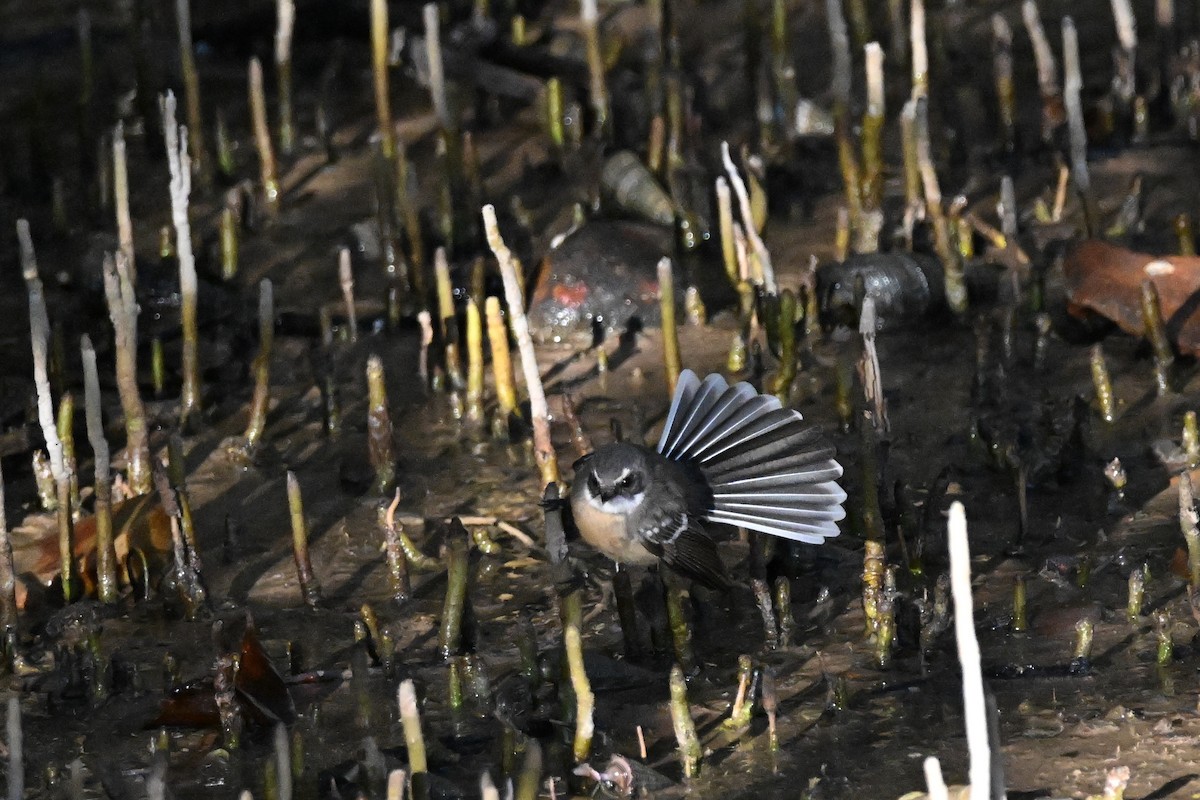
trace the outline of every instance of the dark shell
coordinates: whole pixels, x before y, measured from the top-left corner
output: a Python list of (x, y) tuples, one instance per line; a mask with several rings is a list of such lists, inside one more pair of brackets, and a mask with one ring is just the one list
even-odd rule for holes
[(661, 323), (656, 266), (659, 260), (670, 252), (672, 231), (643, 223), (596, 220), (588, 223), (568, 237), (542, 261), (529, 311), (529, 321), (535, 337), (542, 341), (558, 341), (592, 336), (595, 326), (606, 332), (620, 332), (636, 317), (643, 326), (657, 326)]
[(827, 319), (852, 322), (858, 318), (855, 300), (855, 286), (858, 276), (862, 277), (866, 294), (874, 299), (879, 330), (894, 329), (917, 321), (944, 303), (944, 280), (941, 265), (934, 259), (925, 255), (903, 252), (854, 254), (843, 262), (823, 265), (817, 270), (818, 292), (822, 310)]

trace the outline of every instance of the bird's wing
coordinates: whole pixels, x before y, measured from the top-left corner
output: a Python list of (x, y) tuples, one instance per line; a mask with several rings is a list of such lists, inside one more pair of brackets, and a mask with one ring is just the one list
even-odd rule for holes
[(639, 526), (639, 538), (646, 549), (658, 557), (669, 567), (689, 578), (715, 590), (729, 589), (730, 582), (718, 552), (716, 544), (700, 526), (699, 519), (681, 507), (676, 507), (668, 510), (661, 507), (649, 511)]

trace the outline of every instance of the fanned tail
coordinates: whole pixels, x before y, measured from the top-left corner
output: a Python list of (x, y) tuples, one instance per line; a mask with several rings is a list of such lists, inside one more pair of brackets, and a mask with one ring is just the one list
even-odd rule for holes
[(752, 529), (794, 540), (818, 544), (839, 533), (836, 523), (844, 518), (846, 494), (836, 481), (843, 474), (832, 447), (816, 429), (806, 426), (797, 410), (783, 408), (778, 398), (759, 394), (745, 382), (730, 387), (722, 376), (712, 373), (702, 383), (693, 371), (685, 369), (680, 378), (657, 449), (664, 457), (697, 465), (712, 489), (712, 509), (705, 516), (709, 520)]

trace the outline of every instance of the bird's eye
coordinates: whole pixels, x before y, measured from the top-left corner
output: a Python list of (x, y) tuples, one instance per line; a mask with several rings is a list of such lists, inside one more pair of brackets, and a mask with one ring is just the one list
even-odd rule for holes
[(592, 495), (596, 495), (600, 493), (600, 488), (598, 480), (594, 472), (588, 475), (588, 488)]
[(632, 476), (626, 476), (621, 480), (619, 484), (621, 488), (630, 488), (633, 484), (633, 480)]

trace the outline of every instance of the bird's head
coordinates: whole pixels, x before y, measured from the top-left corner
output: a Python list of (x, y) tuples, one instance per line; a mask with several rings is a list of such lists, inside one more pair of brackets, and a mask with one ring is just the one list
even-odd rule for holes
[(589, 502), (606, 511), (613, 513), (628, 512), (643, 501), (649, 478), (649, 464), (645, 451), (635, 446), (623, 443), (614, 443), (602, 447), (576, 463), (576, 481), (584, 481)]

